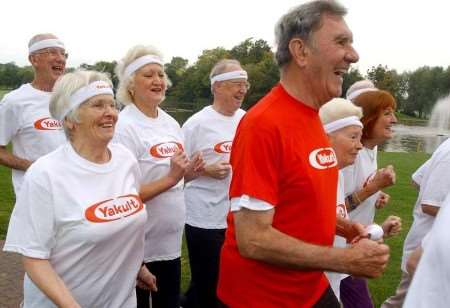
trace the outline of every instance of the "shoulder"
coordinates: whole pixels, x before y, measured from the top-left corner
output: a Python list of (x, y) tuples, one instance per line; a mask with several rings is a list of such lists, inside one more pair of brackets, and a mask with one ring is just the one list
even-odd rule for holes
[(28, 99), (31, 95), (30, 93), (31, 91), (31, 87), (29, 84), (25, 84), (20, 87), (4, 95), (2, 102), (0, 106), (9, 106), (16, 105), (21, 102)]
[(131, 160), (136, 162), (137, 164), (137, 161), (135, 157), (129, 149), (127, 148), (122, 144), (114, 142), (111, 142), (108, 146), (113, 156), (123, 161)]
[(65, 147), (69, 146), (67, 144), (62, 145), (55, 150), (47, 154), (42, 156), (35, 161), (30, 167), (25, 174), (25, 177), (28, 178), (33, 179), (39, 182), (45, 183), (55, 176), (61, 173), (62, 168), (65, 168), (61, 165), (68, 160), (65, 154)]
[(180, 129), (180, 126), (178, 122), (170, 115), (166, 112), (160, 108), (158, 108), (158, 112), (160, 112), (161, 120), (166, 123), (170, 125), (172, 127), (178, 129)]
[(186, 120), (182, 127), (184, 128), (182, 129), (191, 129), (196, 126), (203, 122), (208, 118), (209, 111), (208, 109), (209, 105), (208, 107), (206, 107), (194, 114)]

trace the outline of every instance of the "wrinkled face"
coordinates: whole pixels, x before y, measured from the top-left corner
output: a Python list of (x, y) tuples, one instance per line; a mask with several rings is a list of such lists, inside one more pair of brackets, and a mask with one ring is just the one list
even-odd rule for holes
[(339, 170), (354, 163), (355, 160), (359, 151), (362, 147), (361, 140), (362, 132), (362, 128), (356, 125), (351, 125), (340, 129), (334, 132), (329, 134), (329, 138), (333, 148), (335, 150), (338, 162)]
[(397, 123), (397, 119), (394, 111), (391, 107), (387, 107), (389, 108), (384, 109), (377, 119), (373, 127), (372, 134), (371, 138), (378, 140), (379, 145), (387, 140), (392, 138), (393, 133), (392, 126)]
[(78, 110), (79, 122), (74, 124), (74, 129), (72, 130), (74, 138), (82, 138), (91, 142), (96, 142), (100, 144), (108, 143), (113, 138), (115, 126), (118, 116), (118, 112), (116, 108), (116, 104), (114, 99), (111, 95), (105, 94), (92, 97), (81, 105)]
[(39, 50), (30, 55), (30, 61), (34, 68), (36, 73), (37, 77), (47, 80), (53, 83), (55, 83), (60, 76), (64, 74), (67, 56), (67, 54), (64, 49), (53, 47)]
[[(240, 108), (244, 99), (246, 94), (250, 87), (250, 85), (247, 80), (243, 79), (230, 79), (232, 80), (220, 81), (214, 84), (215, 89), (214, 93), (214, 97), (216, 101), (221, 104), (222, 108), (226, 109), (228, 112), (233, 113)], [(224, 73), (233, 71), (242, 70), (242, 68), (238, 65), (230, 65)]]
[(164, 71), (162, 66), (158, 64), (152, 63), (144, 66), (135, 72), (134, 82), (131, 86), (132, 97), (134, 98), (134, 103), (139, 104), (139, 103), (155, 105), (156, 106), (164, 100), (167, 86)]
[(343, 76), (348, 70), (351, 64), (358, 61), (359, 57), (352, 45), (353, 41), (353, 35), (342, 17), (326, 14), (322, 18), (322, 26), (317, 30), (313, 34), (307, 48), (310, 52), (307, 61), (307, 67), (312, 83), (312, 94), (317, 98), (320, 105), (322, 105), (335, 97), (339, 97), (342, 93)]

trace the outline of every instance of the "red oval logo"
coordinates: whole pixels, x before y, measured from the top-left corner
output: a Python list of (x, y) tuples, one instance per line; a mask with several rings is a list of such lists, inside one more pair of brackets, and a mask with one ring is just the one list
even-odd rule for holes
[(232, 141), (226, 141), (219, 143), (214, 146), (214, 151), (216, 151), (218, 153), (230, 153), (231, 151), (232, 145)]
[(114, 199), (110, 199), (102, 201), (88, 207), (85, 212), (85, 216), (87, 220), (97, 223), (101, 223), (113, 221), (133, 215), (141, 211), (144, 207), (142, 202), (138, 195), (128, 195), (120, 196)]
[(34, 124), (34, 127), (39, 130), (58, 130), (62, 129), (62, 125), (60, 121), (48, 117), (46, 118), (41, 119), (37, 120)]
[(162, 158), (172, 157), (177, 150), (183, 150), (183, 147), (181, 143), (175, 142), (167, 142), (163, 143), (160, 143), (155, 145), (151, 147), (150, 152), (150, 153), (153, 157)]
[(333, 149), (329, 147), (327, 148), (320, 148), (315, 150), (310, 153), (309, 157), (309, 161), (312, 167), (316, 168), (317, 169), (325, 169), (333, 167), (337, 165), (337, 161), (335, 153)]

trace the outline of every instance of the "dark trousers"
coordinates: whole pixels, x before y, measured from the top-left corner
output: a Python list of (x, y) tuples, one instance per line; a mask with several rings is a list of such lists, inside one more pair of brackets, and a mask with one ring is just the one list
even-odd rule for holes
[[(156, 279), (158, 290), (157, 292), (151, 292), (152, 302), (152, 308), (179, 308), (180, 304), (179, 300), (180, 292), (181, 266), (180, 258), (166, 261), (156, 261), (145, 264), (152, 274), (156, 276)], [(137, 299), (137, 308), (149, 308), (149, 300), (150, 292), (136, 287)]]
[(340, 304), (333, 291), (331, 287), (329, 286), (322, 295), (320, 299), (318, 301), (313, 307), (314, 308), (340, 308)]
[(216, 294), (218, 279), (220, 253), (225, 237), (225, 229), (205, 229), (194, 227), (189, 225), (185, 225), (185, 233), (189, 255), (189, 259), (191, 271), (191, 283), (188, 291), (186, 294), (186, 307), (206, 308), (217, 307), (218, 301)]
[[(334, 293), (331, 287), (329, 286), (322, 295), (316, 303), (312, 308), (339, 308), (341, 307), (339, 302)], [(221, 303), (214, 307), (221, 308), (229, 308), (225, 304)]]
[(374, 306), (371, 299), (370, 292), (368, 288), (367, 279), (357, 277), (349, 276), (342, 280), (341, 279), (340, 290), (340, 296), (342, 304), (346, 308), (373, 308)]

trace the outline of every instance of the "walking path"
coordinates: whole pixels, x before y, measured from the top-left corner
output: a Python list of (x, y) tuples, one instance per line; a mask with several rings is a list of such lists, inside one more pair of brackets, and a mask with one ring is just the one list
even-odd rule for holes
[(3, 252), (4, 241), (2, 239), (0, 242), (0, 308), (15, 308), (19, 307), (21, 301), (23, 296), (22, 292), (22, 288), (23, 278), (24, 272), (22, 267), (21, 258), (18, 254), (8, 253)]

